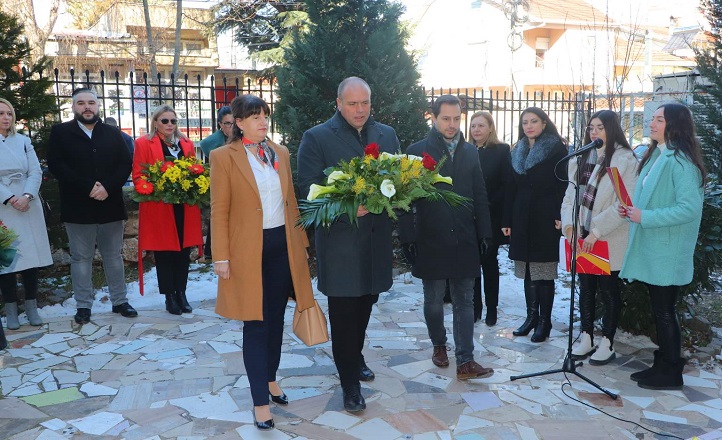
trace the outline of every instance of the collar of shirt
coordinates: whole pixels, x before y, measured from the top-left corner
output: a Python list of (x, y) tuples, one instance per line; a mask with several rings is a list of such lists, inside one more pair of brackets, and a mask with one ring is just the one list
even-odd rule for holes
[(78, 124), (81, 129), (88, 137), (92, 139), (92, 133), (93, 129), (89, 129), (83, 124), (79, 121), (77, 121)]

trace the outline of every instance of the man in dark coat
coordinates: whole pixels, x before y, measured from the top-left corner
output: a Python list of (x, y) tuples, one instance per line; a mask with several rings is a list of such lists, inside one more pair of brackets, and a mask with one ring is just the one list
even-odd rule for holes
[(423, 280), (424, 300), (424, 314), (430, 338), (434, 346), (432, 360), (436, 366), (445, 367), (449, 365), (446, 343), (447, 339), (444, 324), (443, 298), (448, 280), (453, 307), (453, 331), (458, 380), (489, 376), (493, 374), (493, 369), (483, 367), (474, 361), (473, 353), (474, 347), (473, 334), (474, 318), (473, 299), (474, 283), (480, 272), (481, 256), (485, 251), (492, 237), (489, 209), (484, 180), (476, 148), (465, 141), (460, 131), (461, 106), (457, 97), (450, 95), (442, 95), (432, 105), (432, 117), (433, 125), (427, 138), (408, 147), (406, 154), (421, 156), (427, 153), (438, 162), (445, 160), (439, 171), (441, 175), (451, 177), (454, 185), (438, 184), (472, 200), (469, 206), (459, 206), (453, 207), (442, 201), (432, 202), (421, 200), (415, 203), (413, 213), (402, 216), (401, 225), (401, 242), (412, 243), (415, 250), (412, 274)]
[[(381, 292), (387, 291), (392, 286), (392, 223), (386, 214), (373, 215), (360, 205), (357, 215), (358, 226), (344, 215), (330, 227), (316, 230), (315, 243), (317, 259), (318, 289), (328, 297), (329, 315), (334, 360), (338, 370), (344, 397), (344, 406), (347, 411), (360, 411), (365, 409), (365, 402), (360, 392), (360, 380), (368, 381), (374, 378), (373, 372), (366, 366), (362, 353), (366, 331), (372, 307)], [(302, 138), (298, 153), (298, 180), (302, 198), (306, 196), (312, 184), (326, 184), (324, 169), (364, 154), (364, 147), (371, 143), (378, 143), (381, 152), (398, 153), (400, 145), (395, 132), (391, 127), (375, 122), (370, 115), (371, 103), (371, 92), (367, 83), (359, 77), (349, 77), (339, 84), (337, 96), (337, 112), (331, 119), (306, 131)]]
[(96, 244), (101, 254), (113, 311), (127, 317), (137, 316), (136, 310), (128, 303), (122, 254), (124, 220), (128, 219), (123, 199), (122, 188), (130, 174), (132, 166), (131, 156), (119, 130), (99, 121), (97, 95), (91, 89), (76, 89), (72, 95), (74, 120), (54, 125), (51, 130), (48, 147), (48, 163), (50, 170), (58, 180), (60, 192), (61, 218), (65, 225), (69, 241), (71, 257), (71, 278), (78, 311), (73, 319), (79, 324), (89, 323), (94, 296), (92, 283), (92, 266)]

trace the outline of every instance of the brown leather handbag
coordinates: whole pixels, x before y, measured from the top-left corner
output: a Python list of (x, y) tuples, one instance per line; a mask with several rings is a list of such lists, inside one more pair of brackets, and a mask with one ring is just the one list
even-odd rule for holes
[(319, 304), (314, 299), (314, 305), (311, 307), (300, 312), (297, 304), (293, 319), (293, 331), (296, 336), (308, 346), (311, 346), (327, 342), (329, 338), (326, 318)]

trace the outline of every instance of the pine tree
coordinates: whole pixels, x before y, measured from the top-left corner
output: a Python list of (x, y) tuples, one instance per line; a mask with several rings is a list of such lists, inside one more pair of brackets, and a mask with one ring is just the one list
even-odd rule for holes
[(330, 118), (336, 110), (337, 85), (346, 77), (357, 76), (367, 81), (371, 87), (372, 114), (374, 119), (395, 128), (403, 148), (427, 135), (428, 127), (423, 116), (427, 104), (421, 87), (414, 57), (405, 48), (409, 33), (399, 22), (404, 8), (398, 3), (385, 0), (307, 0), (306, 8), (310, 22), (308, 32), (297, 36), (285, 53), (286, 64), (278, 70), (278, 101), (275, 106), (274, 117), (285, 137), (286, 144), (293, 150), (297, 148), (304, 131)]
[(16, 17), (0, 12), (0, 29), (2, 33), (0, 40), (0, 97), (6, 99), (13, 105), (18, 121), (24, 122), (26, 127), (32, 136), (33, 142), (40, 157), (44, 156), (43, 140), (47, 138), (46, 134), (53, 116), (57, 114), (57, 107), (55, 98), (51, 93), (52, 82), (49, 76), (43, 76), (43, 72), (48, 68), (48, 61), (44, 56), (33, 65), (29, 65), (31, 52), (29, 45), (23, 35), (23, 27)]

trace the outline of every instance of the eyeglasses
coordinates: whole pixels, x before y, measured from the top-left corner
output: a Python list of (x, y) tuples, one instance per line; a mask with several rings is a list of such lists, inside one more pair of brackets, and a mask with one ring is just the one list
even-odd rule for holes
[(177, 119), (169, 119), (163, 118), (165, 119), (160, 119), (160, 121), (162, 124), (166, 124), (171, 123), (169, 124), (176, 125), (177, 123)]
[(233, 125), (233, 122), (222, 122), (221, 125), (225, 127), (229, 127)]

